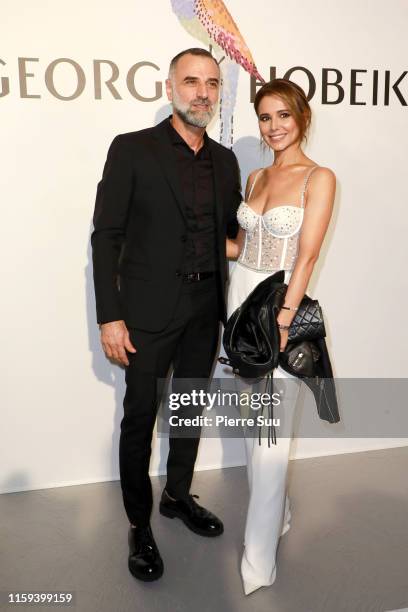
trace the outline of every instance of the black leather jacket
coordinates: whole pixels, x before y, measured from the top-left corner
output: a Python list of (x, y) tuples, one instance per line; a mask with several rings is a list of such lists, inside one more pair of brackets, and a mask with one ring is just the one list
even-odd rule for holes
[[(324, 338), (318, 340), (288, 344), (283, 352), (279, 353), (279, 365), (287, 372), (302, 379), (312, 391), (314, 396), (318, 413), (320, 418), (331, 423), (336, 423), (340, 421), (336, 391), (330, 359), (325, 340)], [(310, 375), (305, 376), (296, 367), (296, 354), (302, 358), (307, 350), (313, 350), (312, 344), (320, 353), (319, 359), (315, 362), (311, 359), (312, 365), (312, 371)]]
[(333, 374), (325, 339), (288, 343), (284, 351), (280, 353), (280, 333), (276, 318), (283, 302), (286, 289), (284, 282), (284, 271), (279, 271), (259, 283), (237, 310), (231, 315), (224, 330), (223, 345), (229, 359), (220, 358), (219, 361), (232, 366), (235, 373), (246, 378), (255, 378), (273, 374), (273, 370), (279, 365), (287, 372), (303, 380), (313, 392), (319, 417), (331, 423), (337, 423), (340, 419)]

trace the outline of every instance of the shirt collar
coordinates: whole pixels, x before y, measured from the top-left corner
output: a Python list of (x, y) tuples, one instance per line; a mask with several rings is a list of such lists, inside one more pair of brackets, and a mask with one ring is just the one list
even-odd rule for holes
[[(191, 150), (191, 148), (172, 125), (170, 121), (173, 115), (170, 115), (167, 120), (168, 134), (169, 132), (170, 140), (173, 145), (177, 144), (181, 144), (186, 146)], [(203, 141), (203, 147), (199, 150), (201, 151), (204, 149), (208, 148), (209, 138), (207, 132), (204, 132)]]

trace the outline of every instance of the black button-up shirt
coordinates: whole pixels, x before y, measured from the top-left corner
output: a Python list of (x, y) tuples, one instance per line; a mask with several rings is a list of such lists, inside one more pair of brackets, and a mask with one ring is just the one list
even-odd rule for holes
[(180, 239), (186, 242), (185, 254), (182, 273), (215, 271), (218, 267), (216, 251), (215, 204), (213, 173), (213, 167), (209, 148), (208, 135), (204, 132), (204, 145), (196, 154), (173, 127), (169, 117), (168, 124), (169, 136), (174, 149), (180, 182), (182, 190), (187, 221), (187, 234)]

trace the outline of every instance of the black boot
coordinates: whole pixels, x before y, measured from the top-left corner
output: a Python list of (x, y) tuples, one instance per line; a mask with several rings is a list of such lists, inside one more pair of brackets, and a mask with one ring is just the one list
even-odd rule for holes
[(150, 525), (143, 527), (131, 527), (129, 531), (129, 553), (128, 564), (129, 570), (134, 577), (144, 581), (153, 581), (161, 577), (163, 573), (163, 562), (156, 544), (154, 540)]
[(197, 504), (194, 499), (195, 495), (189, 495), (186, 499), (172, 500), (164, 489), (161, 499), (159, 510), (161, 514), (169, 518), (179, 517), (190, 530), (200, 535), (210, 537), (214, 537), (222, 534), (224, 529), (221, 521), (212, 513), (205, 508)]

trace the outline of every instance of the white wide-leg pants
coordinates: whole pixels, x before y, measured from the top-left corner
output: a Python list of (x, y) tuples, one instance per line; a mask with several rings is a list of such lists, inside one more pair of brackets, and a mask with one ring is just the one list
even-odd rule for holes
[(279, 418), (281, 423), (276, 429), (276, 445), (271, 443), (268, 448), (268, 437), (261, 437), (261, 445), (256, 435), (246, 436), (245, 441), (249, 490), (249, 503), (245, 531), (244, 550), (241, 566), (241, 571), (245, 592), (252, 592), (256, 587), (272, 585), (276, 576), (276, 553), (280, 536), (289, 529), (290, 515), (290, 506), (287, 494), (287, 472), (297, 397), (299, 390), (299, 381), (278, 367), (274, 371), (274, 392), (282, 390), (280, 406), (274, 408), (274, 418)]

